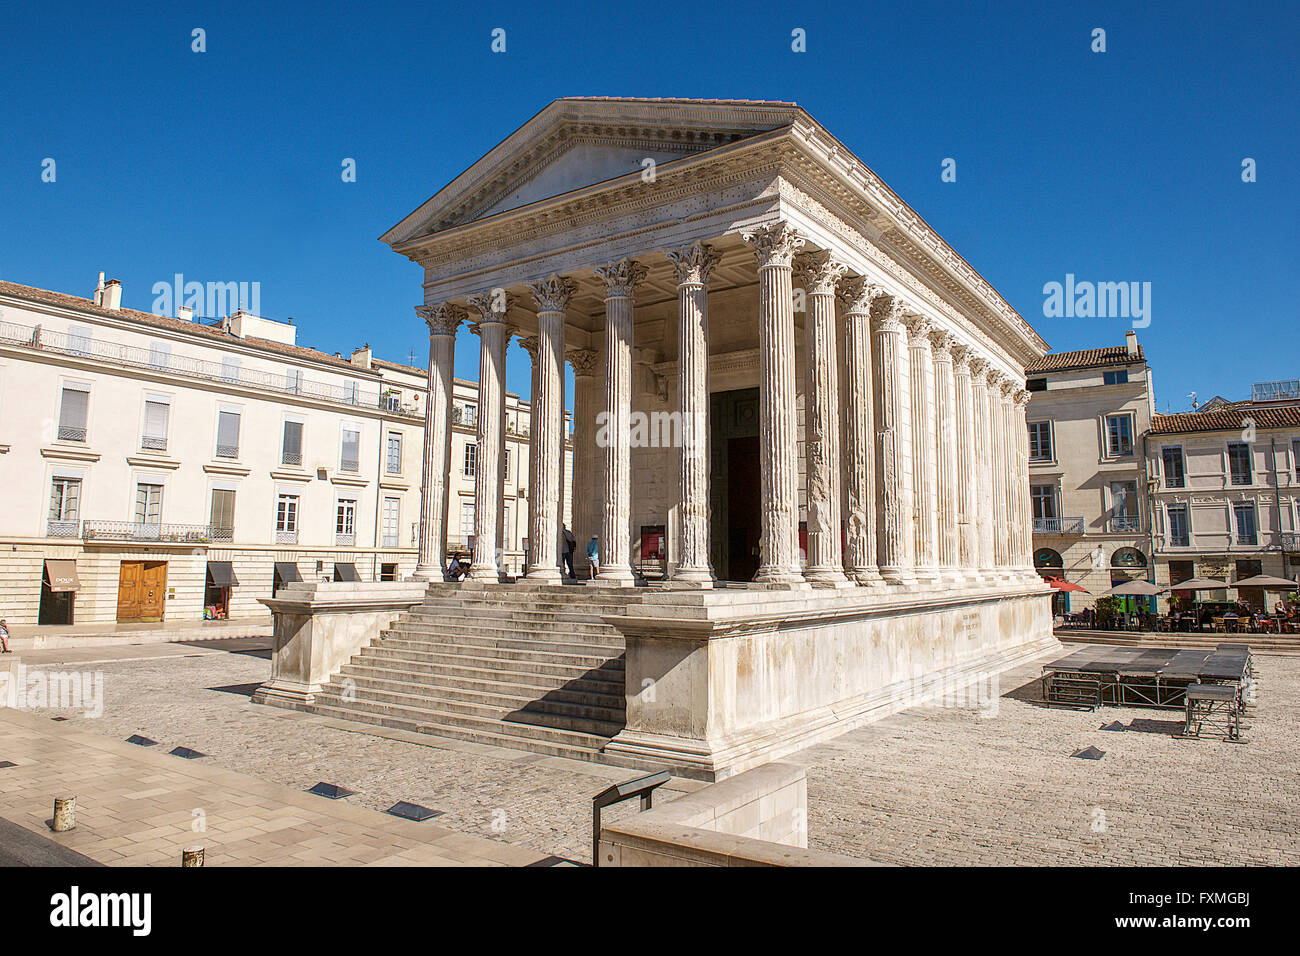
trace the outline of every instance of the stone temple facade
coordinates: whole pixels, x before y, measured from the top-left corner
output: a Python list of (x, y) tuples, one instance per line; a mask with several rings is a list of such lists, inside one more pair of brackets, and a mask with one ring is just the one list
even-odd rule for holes
[[(626, 638), (627, 725), (606, 747), (610, 753), (707, 777), (731, 774), (953, 687), (976, 681), (1053, 646), (1048, 592), (1032, 565), (1025, 371), (1048, 347), (998, 293), (858, 159), (802, 109), (778, 102), (580, 98), (556, 100), (381, 238), (421, 267), (430, 351), (419, 575), (439, 581), (444, 551), (453, 337), (464, 321), (481, 337), (474, 569), (464, 587), (520, 590), (558, 585), (565, 362), (573, 368), (573, 527), (580, 556), (593, 533), (600, 542), (600, 574), (586, 587), (637, 588), (639, 598), (608, 619)], [(506, 583), (496, 558), (505, 355), (509, 338), (518, 336), (533, 361), (528, 578)]]

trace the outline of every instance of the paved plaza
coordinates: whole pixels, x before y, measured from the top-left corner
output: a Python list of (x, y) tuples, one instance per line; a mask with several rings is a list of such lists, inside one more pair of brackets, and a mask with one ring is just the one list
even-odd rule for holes
[[(27, 747), (33, 758), (0, 772), (0, 816), (33, 829), (42, 828), (56, 791), (78, 790), (87, 831), (106, 823), (94, 812), (95, 799), (135, 800), (116, 820), (136, 820), (135, 837), (78, 838), (66, 845), (102, 862), (175, 864), (181, 843), (196, 842), (190, 826), (192, 807), (208, 807), (210, 864), (245, 862), (530, 863), (590, 860), (590, 795), (632, 771), (331, 720), (250, 704), (248, 695), (269, 669), (263, 640), (27, 652), (22, 662), (30, 668), (103, 672), (105, 705), (101, 718), (72, 711), (0, 712), (0, 760), (15, 760), (15, 747)], [(1094, 713), (1044, 708), (1035, 702), (1040, 661), (1001, 675), (995, 709), (918, 707), (787, 758), (808, 768), (810, 847), (899, 864), (1300, 864), (1300, 760), (1292, 745), (1300, 718), (1300, 657), (1257, 657), (1261, 690), (1241, 744), (1172, 740), (1175, 712), (1108, 708)], [(401, 799), (442, 811), (434, 821), (416, 825), (379, 813)], [(358, 791), (341, 802), (301, 792), (321, 780)], [(214, 821), (244, 821), (237, 839), (217, 839)], [(209, 755), (189, 762), (166, 753), (174, 746), (188, 746)], [(1099, 762), (1072, 758), (1070, 754), (1092, 744), (1107, 752)], [(122, 742), (136, 733), (161, 743), (146, 749)], [(675, 780), (661, 801), (699, 785)], [(1115, 719), (1132, 729), (1119, 733), (1098, 730)], [(636, 810), (628, 804), (609, 810), (613, 819)], [(275, 852), (265, 850), (269, 833), (279, 830)]]

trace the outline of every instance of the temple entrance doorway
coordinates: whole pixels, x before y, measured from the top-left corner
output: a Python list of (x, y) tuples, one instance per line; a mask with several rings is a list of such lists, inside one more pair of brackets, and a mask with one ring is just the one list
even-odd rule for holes
[(759, 443), (759, 390), (754, 388), (712, 393), (710, 409), (711, 465), (711, 557), (715, 573), (719, 580), (745, 582), (752, 580), (759, 567), (758, 549), (761, 525)]

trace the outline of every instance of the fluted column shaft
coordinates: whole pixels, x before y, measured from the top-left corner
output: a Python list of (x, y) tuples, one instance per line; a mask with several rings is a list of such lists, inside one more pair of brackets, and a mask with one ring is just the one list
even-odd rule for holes
[(589, 505), (593, 498), (602, 497), (603, 487), (597, 484), (597, 469), (595, 459), (595, 433), (597, 426), (598, 390), (596, 375), (599, 354), (593, 349), (575, 349), (568, 352), (568, 358), (574, 372), (573, 457), (572, 501), (570, 506), (571, 530), (575, 539), (574, 567), (579, 576), (585, 576), (587, 567), (586, 545), (591, 535), (600, 533), (599, 525), (593, 522), (593, 512)]
[(973, 479), (977, 490), (976, 510), (978, 549), (978, 566), (983, 577), (991, 577), (994, 568), (993, 471), (991, 400), (987, 361), (977, 358), (971, 361), (972, 376), (973, 414), (976, 453)]
[(937, 426), (936, 463), (938, 511), (938, 562), (943, 576), (950, 581), (957, 581), (960, 561), (959, 525), (960, 493), (958, 471), (959, 437), (956, 419), (955, 373), (952, 353), (953, 339), (949, 333), (937, 331), (931, 335), (935, 384), (935, 401)]
[(1008, 495), (1010, 484), (1009, 438), (1006, 425), (1007, 420), (1005, 379), (998, 373), (990, 381), (990, 410), (993, 463), (994, 547), (994, 563), (999, 572), (1004, 574), (1010, 563), (1009, 553)]
[(505, 384), (505, 352), (508, 339), (505, 315), (509, 306), (508, 297), (504, 290), (497, 289), (469, 298), (470, 307), (479, 313), (481, 319), (471, 327), (480, 339), (480, 364), (478, 392), (474, 541), (471, 569), (465, 581), (496, 583), (500, 578), (498, 546), (502, 498)]
[(968, 578), (979, 568), (977, 454), (974, 399), (970, 366), (971, 352), (967, 347), (958, 346), (953, 349), (955, 393), (958, 496), (959, 564)]
[(845, 581), (841, 535), (841, 483), (839, 379), (835, 297), (837, 284), (845, 272), (845, 267), (832, 259), (828, 251), (800, 255), (796, 261), (805, 290), (808, 312), (805, 327), (805, 423), (804, 430), (805, 486), (807, 506), (807, 580), (817, 583), (836, 583)]
[(792, 286), (792, 259), (804, 242), (785, 222), (760, 227), (743, 238), (754, 246), (758, 261), (759, 293), (761, 525), (761, 564), (755, 580), (764, 583), (791, 584), (803, 581), (798, 552), (797, 435), (794, 329)]
[(418, 307), (417, 311), (429, 328), (429, 355), (421, 484), (419, 553), (414, 577), (424, 580), (442, 581), (446, 551), (447, 482), (450, 467), (452, 398), (454, 378), (454, 354), (455, 334), (466, 313), (459, 306), (444, 305)]
[(846, 511), (845, 572), (860, 585), (879, 584), (881, 580), (877, 566), (875, 499), (875, 434), (873, 404), (873, 373), (870, 313), (872, 300), (882, 294), (882, 290), (860, 278), (850, 278), (841, 283), (840, 296), (844, 304), (845, 365), (843, 371), (844, 393), (844, 470)]
[(710, 560), (709, 446), (708, 425), (709, 403), (708, 370), (708, 347), (709, 343), (707, 285), (709, 275), (720, 257), (711, 246), (700, 242), (665, 253), (674, 266), (678, 285), (678, 409), (680, 420), (679, 486), (680, 490), (678, 559), (673, 575), (673, 580), (710, 587), (715, 579)]
[(597, 439), (604, 461), (602, 507), (599, 547), (600, 557), (599, 581), (617, 586), (631, 586), (634, 582), (631, 565), (630, 514), (630, 467), (632, 360), (635, 286), (644, 278), (646, 270), (636, 262), (626, 259), (595, 270), (598, 277), (606, 282), (604, 345), (605, 349), (605, 387), (601, 421)]
[(938, 507), (936, 453), (935, 383), (930, 337), (932, 326), (924, 317), (913, 314), (904, 318), (908, 330), (911, 420), (911, 454), (915, 500), (914, 548), (916, 574), (919, 580), (933, 580), (937, 575), (937, 513)]
[(530, 566), (528, 576), (546, 583), (560, 583), (561, 576), (558, 568), (565, 431), (563, 395), (564, 316), (568, 301), (577, 286), (572, 280), (554, 274), (530, 286), (538, 307), (537, 403), (534, 412), (530, 454), (536, 457), (536, 484), (530, 491), (532, 502), (530, 518)]
[(911, 469), (909, 360), (905, 329), (902, 322), (903, 303), (896, 297), (882, 297), (873, 308), (873, 364), (877, 381), (873, 394), (875, 424), (876, 464), (875, 512), (878, 520), (877, 538), (879, 572), (886, 582), (897, 585), (915, 582), (913, 570), (913, 497)]
[(1017, 457), (1016, 490), (1013, 499), (1015, 503), (1015, 538), (1017, 549), (1015, 566), (1027, 576), (1033, 575), (1031, 513), (1029, 493), (1028, 440), (1026, 414), (1029, 392), (1018, 388), (1012, 395), (1012, 432), (1016, 439)]
[(537, 497), (535, 492), (538, 480), (538, 457), (536, 447), (534, 443), (537, 432), (539, 376), (539, 339), (535, 335), (520, 338), (520, 346), (530, 358), (530, 381), (528, 446), (527, 497), (528, 513), (526, 517), (527, 544), (524, 569), (526, 575), (533, 564), (536, 552), (532, 532)]

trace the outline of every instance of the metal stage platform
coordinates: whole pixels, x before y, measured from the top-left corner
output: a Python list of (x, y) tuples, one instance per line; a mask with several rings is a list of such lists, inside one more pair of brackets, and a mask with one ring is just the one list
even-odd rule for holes
[(1051, 704), (1091, 709), (1106, 705), (1184, 709), (1188, 685), (1225, 685), (1234, 689), (1235, 706), (1241, 711), (1252, 697), (1254, 670), (1249, 645), (1220, 643), (1214, 651), (1124, 647), (1098, 645), (1086, 647), (1044, 666), (1042, 673), (1044, 700)]

